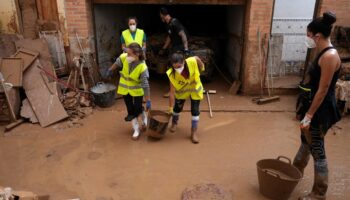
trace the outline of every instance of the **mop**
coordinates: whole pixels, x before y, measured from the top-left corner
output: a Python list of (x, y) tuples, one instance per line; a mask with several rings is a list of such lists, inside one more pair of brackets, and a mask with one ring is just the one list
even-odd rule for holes
[[(279, 100), (281, 98), (278, 96), (272, 96), (270, 89), (274, 90), (273, 89), (273, 85), (272, 74), (271, 72), (267, 74), (266, 78), (267, 84), (268, 93), (268, 97), (262, 97), (264, 96), (263, 92), (264, 88), (264, 84), (263, 86), (264, 81), (263, 80), (266, 74), (266, 65), (267, 67), (266, 61), (268, 60), (267, 57), (267, 51), (265, 47), (263, 46), (265, 42), (263, 44), (261, 41), (261, 36), (260, 27), (258, 27), (258, 33), (257, 31), (258, 41), (259, 58), (260, 72), (260, 88), (261, 92), (260, 97), (256, 97), (251, 100), (259, 105), (263, 104), (268, 103)], [(264, 61), (262, 58), (262, 47), (264, 51), (263, 53)], [(270, 45), (269, 38), (268, 40), (268, 46)], [(270, 82), (271, 80), (271, 84), (270, 86)], [(266, 39), (266, 34), (265, 37)], [(270, 76), (271, 74), (271, 78)]]

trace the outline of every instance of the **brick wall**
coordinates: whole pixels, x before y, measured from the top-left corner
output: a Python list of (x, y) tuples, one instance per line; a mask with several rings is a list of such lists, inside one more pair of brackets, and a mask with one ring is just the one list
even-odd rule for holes
[(339, 25), (350, 26), (350, 1), (348, 0), (321, 0), (320, 3), (320, 8), (318, 13), (317, 16), (322, 16), (323, 12), (327, 11), (331, 11), (335, 12), (337, 16), (337, 20), (336, 25)]
[(76, 37), (75, 32), (77, 32), (83, 47), (85, 51), (91, 53), (95, 53), (94, 42), (94, 37), (93, 24), (92, 15), (91, 0), (65, 0), (65, 7), (67, 23), (67, 28), (70, 46), (70, 51), (72, 55), (81, 53)]
[(273, 7), (273, 0), (247, 0), (246, 14), (245, 25), (245, 45), (243, 55), (243, 75), (242, 73), (243, 92), (247, 94), (258, 94), (260, 91), (260, 82), (263, 77), (260, 72), (259, 54), (258, 47), (258, 33), (257, 35), (258, 29), (261, 33), (262, 38), (265, 34), (269, 35), (270, 33), (271, 24)]

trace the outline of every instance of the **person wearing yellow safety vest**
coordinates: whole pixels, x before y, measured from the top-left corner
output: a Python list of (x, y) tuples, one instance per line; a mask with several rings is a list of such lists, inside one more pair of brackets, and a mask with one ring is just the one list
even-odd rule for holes
[(171, 132), (175, 132), (177, 127), (180, 113), (183, 109), (184, 104), (187, 98), (191, 98), (191, 112), (192, 116), (191, 131), (191, 141), (194, 143), (199, 143), (199, 139), (197, 130), (198, 126), (200, 112), (199, 108), (200, 102), (203, 98), (203, 86), (200, 79), (200, 72), (204, 70), (204, 63), (196, 56), (185, 59), (183, 53), (175, 53), (171, 55), (170, 60), (171, 68), (167, 71), (167, 75), (169, 79), (170, 83), (169, 104), (169, 113), (172, 113), (172, 122), (170, 130)]
[(137, 26), (137, 18), (135, 17), (129, 17), (128, 19), (128, 23), (129, 29), (127, 29), (122, 32), (120, 40), (121, 40), (122, 48), (123, 52), (127, 52), (127, 48), (130, 44), (135, 42), (139, 44), (144, 52), (146, 51), (146, 35), (142, 29), (138, 29)]
[(139, 118), (141, 117), (142, 129), (146, 128), (147, 124), (147, 117), (142, 105), (143, 97), (145, 97), (146, 103), (146, 111), (151, 108), (150, 91), (149, 78), (149, 74), (147, 66), (144, 60), (144, 55), (142, 49), (140, 45), (136, 43), (132, 43), (128, 46), (127, 53), (120, 54), (120, 56), (112, 66), (107, 71), (108, 75), (111, 75), (112, 70), (116, 69), (120, 70), (120, 78), (117, 93), (123, 95), (124, 101), (126, 105), (128, 115), (124, 118), (126, 122), (127, 121), (131, 121), (134, 132), (131, 139), (137, 140), (139, 138), (140, 134)]

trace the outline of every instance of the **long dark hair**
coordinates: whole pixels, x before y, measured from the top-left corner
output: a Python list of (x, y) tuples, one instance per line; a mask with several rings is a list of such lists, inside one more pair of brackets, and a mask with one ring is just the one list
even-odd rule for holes
[(324, 14), (323, 12), (323, 17), (318, 17), (308, 24), (307, 29), (308, 31), (313, 33), (314, 35), (318, 33), (321, 33), (323, 36), (328, 37), (330, 36), (333, 26), (333, 25), (336, 21), (336, 16), (334, 13), (330, 12), (325, 12)]
[(127, 48), (131, 49), (134, 54), (137, 55), (140, 61), (144, 61), (145, 59), (142, 48), (138, 43), (134, 42), (130, 44), (129, 44)]

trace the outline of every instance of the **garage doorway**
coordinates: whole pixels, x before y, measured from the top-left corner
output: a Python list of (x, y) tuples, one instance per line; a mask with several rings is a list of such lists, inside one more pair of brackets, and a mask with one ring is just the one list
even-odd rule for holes
[(266, 87), (272, 87), (276, 89), (293, 89), (298, 87), (298, 85), (302, 79), (304, 72), (304, 68), (308, 50), (305, 44), (306, 30), (308, 24), (312, 21), (314, 14), (317, 0), (297, 0), (293, 1), (285, 0), (275, 0), (274, 12), (272, 24), (271, 36), (269, 44), (268, 72), (267, 76)]
[[(215, 64), (206, 68), (213, 71), (209, 79), (204, 81), (215, 85), (216, 90), (220, 88), (226, 92), (232, 82), (239, 79), (241, 64), (243, 41), (243, 34), (245, 5), (242, 3), (238, 5), (209, 5), (179, 4), (173, 5), (151, 4), (113, 4), (95, 3), (93, 6), (96, 41), (98, 60), (101, 71), (105, 70), (111, 65), (113, 60), (122, 52), (121, 48), (120, 37), (122, 31), (128, 28), (126, 20), (129, 16), (136, 16), (138, 19), (138, 27), (144, 30), (147, 36), (147, 49), (156, 51), (157, 46), (155, 40), (163, 44), (164, 40), (160, 36), (157, 40), (157, 37), (165, 34), (165, 26), (161, 21), (159, 15), (159, 9), (162, 7), (167, 7), (172, 17), (179, 19), (188, 31), (190, 36), (190, 49), (192, 52), (191, 41), (195, 40), (196, 43), (212, 50)], [(152, 63), (148, 63), (149, 67), (153, 69), (151, 81), (159, 80), (163, 80), (168, 88), (165, 76), (164, 70), (157, 70)]]

